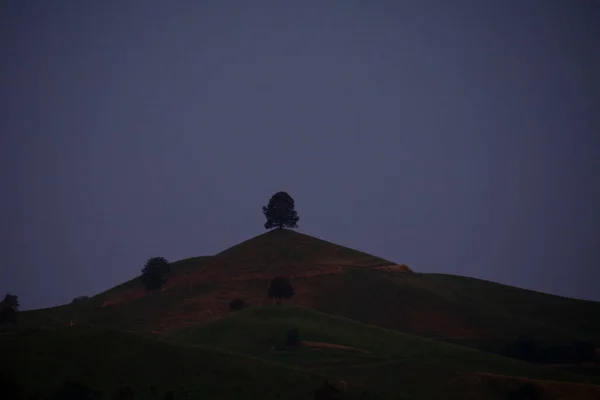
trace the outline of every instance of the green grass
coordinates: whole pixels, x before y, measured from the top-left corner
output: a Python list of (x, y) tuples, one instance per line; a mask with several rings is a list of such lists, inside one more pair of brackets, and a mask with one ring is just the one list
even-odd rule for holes
[[(441, 399), (449, 390), (466, 398), (494, 398), (494, 394), (476, 379), (477, 373), (484, 372), (525, 378), (600, 384), (600, 379), (572, 374), (559, 369), (539, 366), (437, 341), (384, 329), (301, 308), (284, 306), (271, 306), (237, 312), (219, 320), (189, 328), (173, 334), (167, 339), (178, 343), (201, 344), (210, 347), (231, 350), (282, 363), (306, 367), (320, 371), (330, 376), (384, 392), (399, 393), (421, 399)], [(302, 341), (332, 343), (366, 351), (368, 355), (352, 349), (325, 349), (316, 351), (304, 345), (296, 350), (272, 351), (269, 346), (274, 342), (282, 345), (286, 330), (298, 327)]]
[[(472, 319), (485, 333), (479, 336), (487, 337), (491, 340), (483, 340), (475, 338), (455, 339), (456, 343), (479, 346), (481, 348), (488, 348), (496, 343), (496, 347), (502, 343), (502, 338), (509, 340), (520, 334), (527, 334), (539, 337), (549, 343), (567, 341), (577, 339), (595, 341), (600, 347), (600, 320), (589, 315), (600, 315), (600, 302), (585, 301), (552, 295), (518, 288), (478, 279), (445, 274), (414, 274), (414, 276), (397, 277), (396, 281), (405, 288), (418, 286), (423, 292), (420, 297), (436, 296), (458, 313), (469, 313)], [(418, 297), (412, 299), (418, 301)]]
[[(177, 395), (188, 394), (189, 398), (234, 399), (273, 399), (277, 398), (296, 399), (311, 399), (313, 391), (325, 380), (324, 376), (304, 370), (228, 352), (204, 349), (197, 346), (183, 346), (151, 338), (114, 331), (79, 328), (5, 336), (0, 338), (0, 351), (4, 368), (9, 368), (12, 373), (26, 389), (27, 396), (37, 395), (48, 396), (55, 392), (59, 385), (66, 380), (79, 381), (105, 393), (105, 398), (110, 398), (120, 387), (129, 386), (133, 388), (137, 398), (150, 398), (150, 387), (154, 385), (160, 396), (168, 391), (174, 391)], [(356, 398), (361, 390), (350, 386), (346, 392), (347, 398)]]
[[(169, 340), (189, 344), (202, 344), (249, 354), (264, 356), (268, 353), (271, 343), (282, 345), (285, 334), (289, 329), (296, 327), (300, 329), (302, 341), (324, 342), (353, 347), (359, 350), (342, 352), (363, 360), (366, 353), (373, 362), (381, 361), (392, 358), (400, 358), (430, 356), (445, 357), (461, 356), (472, 350), (385, 329), (343, 318), (336, 317), (307, 309), (282, 305), (273, 305), (260, 308), (251, 308), (234, 313), (215, 321), (188, 328), (168, 336)], [(276, 354), (270, 358), (279, 359)]]

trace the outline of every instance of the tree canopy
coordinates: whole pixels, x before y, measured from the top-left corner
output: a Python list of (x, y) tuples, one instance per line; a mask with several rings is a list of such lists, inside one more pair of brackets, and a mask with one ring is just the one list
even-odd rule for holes
[(18, 296), (16, 295), (6, 294), (3, 301), (1, 302), (2, 306), (6, 306), (15, 308), (19, 308), (20, 305), (18, 300)]
[(296, 228), (298, 227), (297, 223), (299, 218), (295, 209), (295, 204), (293, 199), (287, 192), (278, 192), (271, 197), (267, 206), (263, 206), (263, 213), (267, 220), (264, 226), (266, 230), (277, 227), (278, 229), (289, 228)]
[(270, 285), (268, 290), (268, 294), (269, 298), (276, 299), (278, 304), (280, 303), (282, 299), (289, 299), (295, 294), (292, 286), (286, 278), (280, 277), (276, 277), (271, 280)]
[(142, 274), (141, 278), (144, 285), (148, 290), (153, 290), (158, 289), (167, 282), (170, 271), (170, 264), (165, 258), (161, 257), (153, 257), (146, 262), (145, 266), (142, 270)]
[(0, 325), (8, 323), (16, 324), (19, 316), (18, 309), (20, 305), (18, 301), (18, 296), (16, 295), (6, 294), (4, 300), (0, 304)]

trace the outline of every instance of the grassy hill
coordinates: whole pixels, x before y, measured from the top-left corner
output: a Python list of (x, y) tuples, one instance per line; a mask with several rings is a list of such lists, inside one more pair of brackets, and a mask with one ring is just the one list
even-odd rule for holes
[[(280, 306), (269, 306), (236, 312), (219, 320), (198, 325), (170, 335), (168, 339), (178, 343), (197, 344), (243, 353), (269, 360), (310, 369), (349, 382), (384, 392), (400, 393), (411, 398), (426, 399), (447, 398), (449, 390), (454, 397), (464, 399), (501, 398), (510, 391), (505, 384), (500, 389), (481, 377), (512, 377), (557, 382), (574, 382), (600, 384), (600, 378), (583, 377), (552, 368), (539, 366), (437, 341), (384, 329), (298, 307)], [(297, 349), (282, 351), (286, 332), (293, 328), (298, 329), (303, 344)], [(587, 386), (588, 390), (600, 396), (600, 386)], [(545, 390), (550, 394), (555, 391), (551, 386)]]
[(106, 291), (76, 306), (69, 305), (51, 309), (23, 312), (22, 326), (65, 326), (71, 318), (77, 323), (137, 332), (146, 332), (162, 335), (228, 314), (230, 300), (240, 297), (252, 306), (261, 306), (270, 303), (266, 296), (269, 281), (274, 276), (286, 276), (292, 281), (296, 294), (290, 303), (386, 328), (486, 348), (504, 338), (512, 338), (520, 334), (530, 334), (558, 340), (575, 338), (598, 341), (600, 337), (600, 320), (588, 317), (600, 314), (600, 303), (571, 299), (512, 287), (482, 280), (451, 275), (414, 273), (408, 267), (289, 230), (274, 230), (241, 243), (213, 256), (191, 258), (172, 263), (172, 277), (161, 291), (147, 292), (137, 278)]
[[(18, 326), (1, 326), (7, 335), (0, 335), (0, 355), (31, 390), (50, 394), (62, 380), (71, 377), (108, 392), (129, 384), (146, 398), (149, 382), (160, 386), (160, 390), (190, 391), (212, 398), (268, 398), (292, 387), (295, 394), (281, 398), (306, 398), (325, 376), (347, 382), (349, 399), (365, 388), (411, 399), (445, 398), (504, 399), (528, 380), (533, 380), (557, 399), (595, 399), (599, 391), (589, 383), (600, 383), (590, 372), (587, 377), (555, 368), (538, 366), (485, 353), (474, 348), (495, 351), (520, 334), (535, 335), (551, 342), (591, 340), (600, 346), (600, 320), (589, 317), (600, 314), (600, 303), (559, 297), (471, 278), (450, 275), (414, 273), (409, 267), (289, 230), (272, 231), (238, 244), (215, 255), (190, 258), (172, 263), (172, 275), (161, 290), (146, 291), (138, 277), (76, 304), (22, 312)], [(267, 295), (268, 283), (274, 276), (288, 277), (297, 294), (283, 306), (273, 306)], [(295, 351), (279, 351), (285, 331), (294, 327), (299, 328), (304, 345)], [(243, 312), (230, 312), (229, 303), (239, 297), (251, 307)], [(573, 371), (583, 371), (586, 366), (574, 365)], [(245, 394), (231, 391), (240, 386)], [(71, 320), (76, 328), (65, 329)]]

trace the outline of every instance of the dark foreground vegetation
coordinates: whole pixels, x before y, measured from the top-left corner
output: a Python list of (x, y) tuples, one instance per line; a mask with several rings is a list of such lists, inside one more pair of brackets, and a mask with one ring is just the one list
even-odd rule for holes
[(522, 336), (509, 343), (501, 350), (498, 353), (504, 356), (539, 364), (569, 364), (596, 363), (600, 362), (600, 360), (595, 350), (595, 344), (591, 341), (575, 341), (570, 343), (560, 344), (548, 344), (540, 339), (528, 336)]

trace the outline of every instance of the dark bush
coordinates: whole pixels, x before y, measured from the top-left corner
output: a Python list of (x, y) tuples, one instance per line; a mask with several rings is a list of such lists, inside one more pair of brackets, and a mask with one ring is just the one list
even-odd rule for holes
[(293, 328), (289, 330), (288, 330), (285, 337), (285, 345), (288, 347), (297, 347), (300, 343), (299, 333), (297, 328)]
[(12, 307), (5, 306), (0, 308), (0, 325), (6, 324), (10, 323), (15, 324), (18, 322), (19, 315), (19, 311), (16, 309)]
[(289, 299), (295, 294), (292, 286), (288, 280), (282, 277), (274, 277), (271, 281), (269, 286), (268, 293), (269, 298), (275, 299), (278, 305), (280, 304), (282, 299)]
[(71, 303), (73, 304), (78, 303), (79, 303), (88, 299), (89, 299), (89, 296), (82, 295), (84, 296), (79, 296), (74, 298)]
[(233, 311), (238, 311), (244, 309), (246, 306), (245, 302), (243, 300), (239, 299), (234, 299), (234, 300), (230, 302), (230, 310)]
[(2, 302), (2, 306), (12, 307), (13, 308), (18, 309), (20, 306), (17, 295), (6, 294), (5, 297)]
[(141, 281), (148, 290), (155, 290), (160, 288), (167, 282), (170, 271), (170, 264), (164, 257), (153, 257), (148, 260), (142, 270)]
[(2, 302), (0, 302), (0, 325), (11, 323), (15, 325), (18, 321), (19, 313), (18, 309), (20, 305), (18, 300), (18, 296), (9, 294), (6, 294)]

